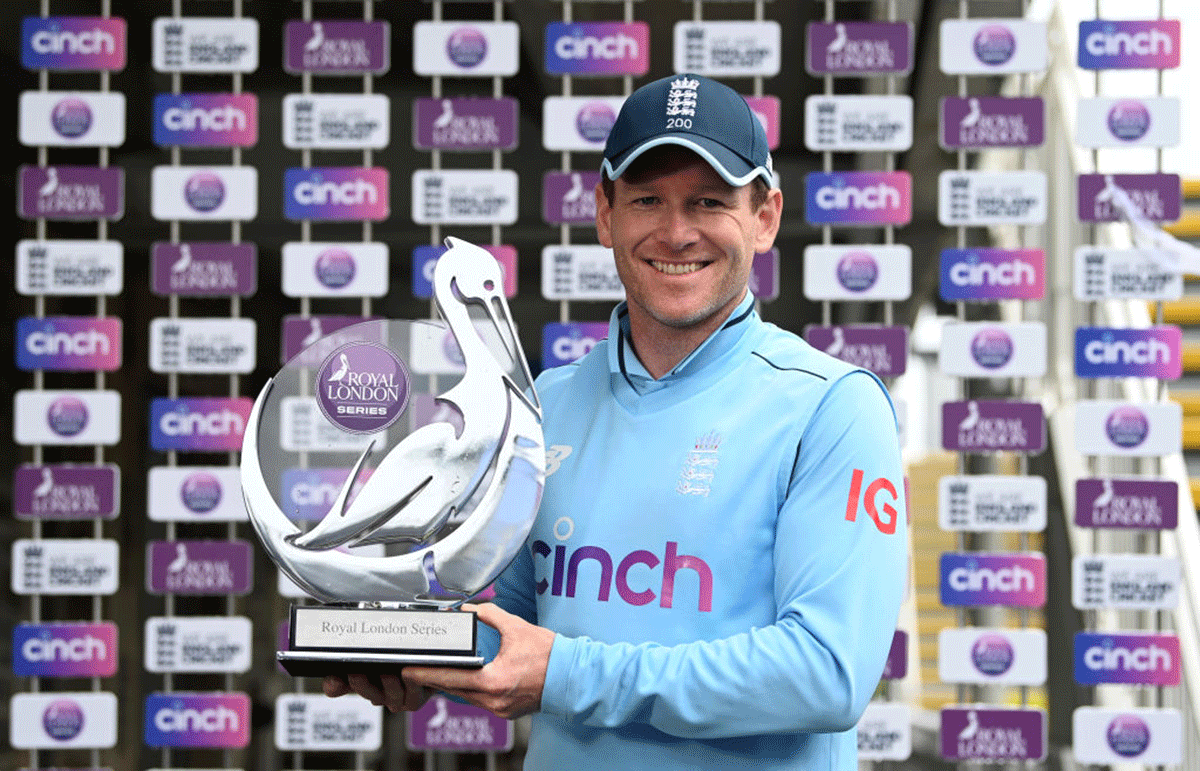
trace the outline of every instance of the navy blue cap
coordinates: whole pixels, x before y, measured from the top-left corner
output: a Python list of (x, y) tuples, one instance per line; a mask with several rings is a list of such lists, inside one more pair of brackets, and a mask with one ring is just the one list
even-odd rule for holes
[(700, 155), (733, 187), (742, 187), (759, 175), (770, 186), (774, 187), (774, 176), (765, 130), (742, 96), (726, 85), (700, 75), (682, 74), (654, 81), (639, 88), (625, 100), (607, 139), (601, 170), (610, 180), (618, 178), (639, 155), (654, 147), (673, 144), (685, 147)]

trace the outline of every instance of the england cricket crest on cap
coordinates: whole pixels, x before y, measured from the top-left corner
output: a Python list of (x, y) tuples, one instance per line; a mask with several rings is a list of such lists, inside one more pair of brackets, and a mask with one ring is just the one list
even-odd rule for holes
[(713, 430), (697, 439), (692, 449), (688, 452), (675, 490), (682, 495), (695, 495), (708, 497), (715, 470), (719, 462), (718, 450), (722, 437)]
[(679, 128), (690, 127), (690, 120), (684, 123), (684, 118), (694, 116), (697, 104), (698, 79), (683, 77), (672, 81), (667, 96), (666, 115), (668, 128)]

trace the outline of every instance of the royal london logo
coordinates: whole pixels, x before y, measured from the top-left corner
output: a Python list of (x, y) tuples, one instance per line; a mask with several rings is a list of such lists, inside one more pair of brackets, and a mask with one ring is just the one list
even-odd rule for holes
[(697, 495), (707, 497), (711, 490), (711, 483), (714, 477), (714, 471), (719, 462), (719, 446), (722, 438), (713, 430), (697, 439), (693, 448), (688, 454), (676, 486), (676, 492), (682, 495)]
[(699, 80), (683, 77), (672, 81), (667, 96), (666, 116), (670, 117), (677, 116), (694, 116), (697, 105), (697, 92), (699, 84)]

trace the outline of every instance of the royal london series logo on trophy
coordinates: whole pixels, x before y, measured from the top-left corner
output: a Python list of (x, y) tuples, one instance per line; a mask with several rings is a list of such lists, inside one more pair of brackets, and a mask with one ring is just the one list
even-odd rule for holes
[[(321, 603), (292, 606), (288, 650), (276, 654), (288, 673), (299, 676), (389, 670), (414, 664), (478, 667), (474, 614), (456, 608), (486, 587), (512, 562), (530, 532), (541, 496), (546, 467), (540, 405), (504, 294), (499, 264), (487, 251), (459, 239), (449, 237), (434, 270), (434, 298), (443, 321), (368, 320), (323, 337), (292, 358), (262, 389), (251, 413), (244, 439), (241, 469), (243, 491), (250, 520), (270, 557), (293, 582)], [(286, 493), (283, 478), (307, 471), (330, 473), (347, 476), (328, 510), (313, 525)]]

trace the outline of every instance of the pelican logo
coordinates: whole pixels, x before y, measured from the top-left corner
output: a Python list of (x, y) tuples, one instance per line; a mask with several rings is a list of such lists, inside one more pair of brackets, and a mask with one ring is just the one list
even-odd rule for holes
[(909, 71), (911, 64), (912, 33), (910, 24), (903, 22), (816, 22), (808, 24), (808, 49), (806, 58), (807, 68), (812, 74), (829, 74), (854, 75), (872, 73), (897, 73)]
[(1109, 724), (1105, 733), (1106, 740), (1110, 748), (1118, 755), (1125, 758), (1136, 758), (1144, 752), (1150, 743), (1151, 733), (1148, 725), (1136, 715), (1126, 714), (1115, 717)]
[(407, 407), (410, 395), (409, 374), (406, 366), (396, 354), (385, 346), (373, 343), (353, 342), (334, 350), (318, 370), (316, 386), (319, 407), (332, 424), (351, 434), (371, 434), (381, 431), (396, 422)]
[(483, 150), (496, 149), (514, 149), (517, 141), (517, 100), (510, 98), (480, 98), (437, 99), (425, 98), (414, 101), (414, 144), (419, 149)]
[(1042, 710), (1023, 708), (969, 708), (947, 707), (940, 712), (940, 732), (941, 757), (952, 760), (985, 760), (993, 762), (1004, 760), (1036, 760), (1045, 757), (1045, 714)]

